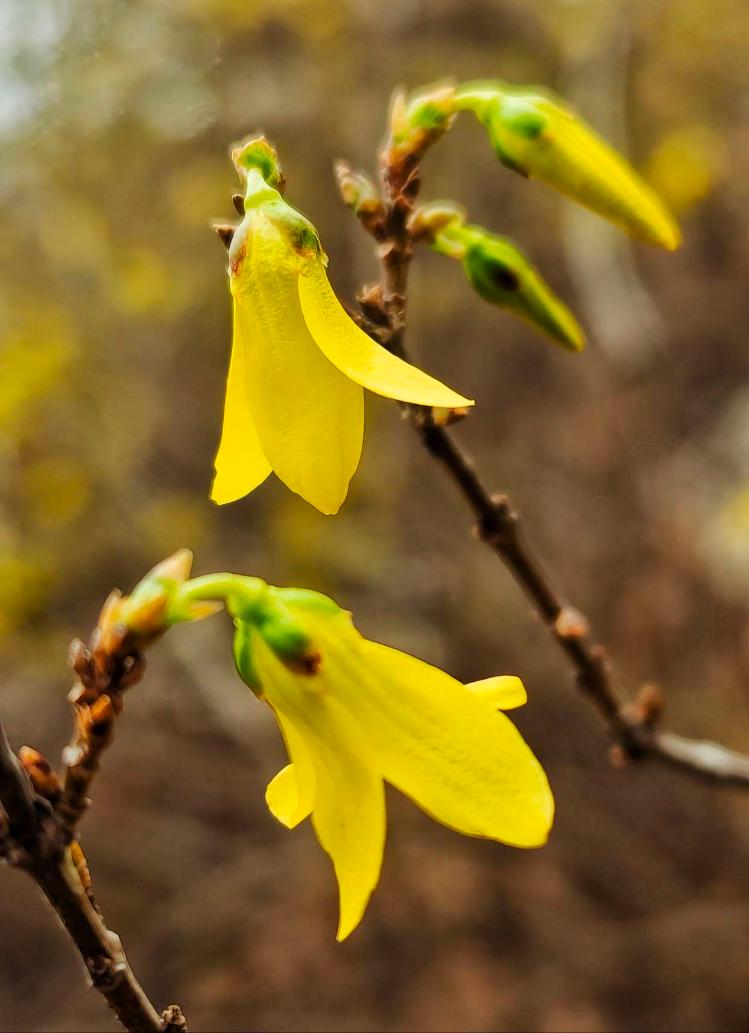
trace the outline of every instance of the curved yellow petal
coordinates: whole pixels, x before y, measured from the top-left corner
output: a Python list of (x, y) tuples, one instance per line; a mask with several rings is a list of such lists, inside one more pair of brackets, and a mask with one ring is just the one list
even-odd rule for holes
[(527, 701), (527, 692), (520, 678), (513, 676), (495, 676), (466, 684), (465, 687), (477, 696), (485, 700), (500, 710), (509, 710), (523, 706)]
[(277, 773), (268, 785), (266, 792), (266, 802), (273, 816), (288, 828), (293, 828), (311, 814), (315, 795), (317, 778), (314, 764), (303, 736), (292, 722), (274, 707), (273, 707), (291, 762)]
[(290, 763), (280, 770), (269, 783), (266, 789), (265, 799), (269, 810), (278, 821), (290, 829), (294, 828), (311, 813), (311, 806), (300, 806), (300, 802), (303, 788), (300, 784), (294, 764)]
[(337, 512), (345, 498), (351, 478), (358, 467), (363, 438), (363, 400), (361, 388), (342, 375), (322, 354), (311, 337), (302, 316), (297, 286), (298, 272), (289, 242), (258, 212), (248, 239), (249, 251), (240, 273), (233, 277), (232, 288), (235, 299), (235, 314), (246, 348), (245, 380), (247, 393), (261, 447), (277, 476), (291, 489), (327, 515)]
[(473, 401), (462, 396), (420, 370), (390, 353), (371, 338), (355, 324), (340, 303), (329, 283), (323, 264), (318, 258), (310, 259), (299, 280), (299, 293), (303, 315), (310, 332), (321, 351), (347, 378), (374, 392), (392, 398), (421, 405), (454, 408), (474, 405)]
[(272, 469), (261, 448), (250, 411), (245, 380), (245, 359), (246, 347), (235, 315), (234, 322), (234, 334), (227, 383), (221, 440), (215, 460), (215, 475), (211, 492), (211, 499), (220, 505), (235, 501), (249, 493), (266, 479)]
[[(266, 697), (278, 714), (286, 738), (289, 728), (293, 728), (292, 743), (299, 736), (316, 772), (312, 820), (318, 841), (332, 860), (339, 888), (340, 912), (337, 940), (344, 940), (358, 925), (379, 878), (385, 841), (385, 806), (383, 782), (366, 738), (358, 723), (337, 700), (321, 689), (317, 675), (295, 675), (279, 661), (258, 634), (254, 632), (252, 642), (254, 664)], [(298, 752), (294, 744), (294, 760)]]
[(486, 701), (444, 672), (395, 649), (365, 640), (352, 628), (349, 636), (342, 634), (341, 626), (315, 620), (316, 641), (325, 643), (321, 675), (327, 688), (352, 714), (366, 731), (384, 778), (440, 822), (465, 834), (487, 837), (520, 847), (540, 846), (546, 841), (553, 819), (553, 797), (543, 769), (510, 720), (486, 705)]

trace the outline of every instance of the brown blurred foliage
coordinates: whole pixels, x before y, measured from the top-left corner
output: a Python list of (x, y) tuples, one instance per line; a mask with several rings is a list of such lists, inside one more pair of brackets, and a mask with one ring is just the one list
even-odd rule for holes
[[(2, 709), (11, 737), (54, 756), (68, 733), (64, 656), (71, 635), (86, 632), (112, 585), (127, 589), (154, 562), (183, 544), (196, 550), (198, 571), (230, 569), (326, 591), (355, 611), (363, 631), (443, 665), (465, 681), (500, 671), (523, 675), (532, 701), (517, 720), (547, 767), (558, 798), (558, 821), (549, 847), (531, 854), (459, 838), (394, 798), (383, 880), (360, 932), (342, 947), (335, 944), (335, 882), (309, 828), (285, 832), (266, 814), (262, 790), (283, 759), (275, 728), (231, 671), (228, 627), (220, 621), (174, 630), (155, 651), (144, 683), (130, 697), (82, 834), (99, 896), (147, 990), (160, 1006), (179, 999), (196, 1030), (741, 1030), (749, 1012), (749, 799), (652, 767), (612, 771), (595, 717), (571, 691), (569, 674), (507, 575), (469, 534), (462, 506), (402, 426), (396, 406), (371, 398), (365, 457), (342, 515), (326, 519), (272, 481), (243, 502), (219, 510), (207, 501), (230, 340), (223, 251), (208, 222), (231, 213), (228, 143), (261, 126), (281, 149), (292, 199), (319, 227), (342, 296), (376, 274), (369, 241), (337, 199), (330, 166), (338, 156), (371, 166), (390, 90), (450, 75), (546, 83), (567, 97), (644, 170), (682, 217), (686, 243), (675, 256), (650, 251), (497, 165), (478, 127), (462, 121), (426, 161), (424, 198), (453, 197), (469, 206), (471, 218), (515, 237), (587, 323), (592, 342), (580, 358), (555, 350), (524, 326), (472, 297), (456, 264), (419, 254), (413, 276), (411, 350), (424, 366), (480, 401), (459, 432), (496, 488), (508, 491), (525, 516), (529, 534), (572, 601), (591, 614), (628, 687), (652, 679), (666, 687), (671, 728), (749, 749), (749, 292), (749, 139), (746, 120), (749, 13), (742, 0), (607, 1), (603, 0), (405, 0), (385, 5), (353, 0), (5, 0), (2, 10), (0, 312), (0, 644), (3, 652)], [(113, 1029), (100, 999), (84, 988), (78, 962), (29, 881), (5, 872), (0, 901), (0, 1030), (72, 1031)]]

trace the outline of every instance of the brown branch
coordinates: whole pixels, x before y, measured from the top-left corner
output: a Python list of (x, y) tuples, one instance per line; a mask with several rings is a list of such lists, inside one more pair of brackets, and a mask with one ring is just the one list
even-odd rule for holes
[(15, 757), (0, 722), (0, 800), (8, 817), (1, 852), (7, 863), (26, 872), (34, 879), (74, 943), (85, 966), (92, 986), (100, 992), (129, 1033), (185, 1033), (187, 1026), (179, 1006), (171, 1005), (160, 1015), (130, 968), (118, 935), (108, 928), (94, 899), (87, 863), (75, 835), (79, 820), (89, 805), (88, 793), (103, 751), (113, 737), (115, 720), (122, 708), (122, 693), (141, 678), (144, 666), (142, 648), (149, 639), (134, 638), (117, 620), (120, 595), (114, 592), (105, 604), (88, 646), (76, 639), (71, 648), (71, 662), (79, 679), (69, 695), (75, 714), (74, 738), (63, 752), (64, 774), (60, 780), (39, 752), (24, 746)]
[[(404, 404), (404, 413), (429, 453), (447, 473), (475, 516), (478, 537), (490, 548), (515, 578), (541, 619), (574, 668), (577, 686), (601, 715), (615, 748), (615, 757), (633, 759), (653, 758), (697, 777), (726, 784), (749, 786), (749, 758), (715, 743), (695, 741), (656, 728), (661, 706), (659, 697), (650, 689), (643, 690), (633, 704), (624, 703), (614, 685), (606, 649), (593, 638), (589, 623), (581, 613), (565, 603), (522, 534), (519, 517), (506, 495), (492, 495), (478, 474), (472, 460), (432, 409)], [(419, 186), (418, 164), (386, 143), (380, 160), (383, 215), (375, 235), (381, 263), (380, 285), (364, 292), (360, 299), (366, 330), (379, 342), (401, 358), (408, 358), (405, 348), (408, 274), (415, 244), (408, 225)]]
[(24, 845), (33, 843), (37, 834), (38, 820), (35, 795), (28, 777), (12, 750), (3, 724), (0, 719), (0, 803), (4, 809), (7, 820), (3, 838), (6, 843), (17, 842)]
[(99, 768), (102, 754), (114, 736), (116, 718), (123, 707), (122, 693), (142, 678), (146, 662), (138, 645), (117, 620), (117, 612), (122, 596), (114, 591), (104, 604), (89, 646), (77, 639), (71, 644), (70, 661), (78, 679), (68, 697), (74, 709), (74, 732), (70, 743), (62, 753), (65, 769), (61, 797), (55, 808), (69, 842), (74, 837), (76, 827), (89, 805), (88, 793), (92, 782)]

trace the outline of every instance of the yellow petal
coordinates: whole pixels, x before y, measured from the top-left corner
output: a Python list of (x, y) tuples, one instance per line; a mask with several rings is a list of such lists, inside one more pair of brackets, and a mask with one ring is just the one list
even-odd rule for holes
[(344, 704), (366, 731), (383, 776), (435, 819), (465, 834), (487, 837), (520, 847), (540, 846), (546, 841), (553, 818), (553, 798), (543, 769), (510, 720), (486, 705), (486, 701), (444, 672), (395, 649), (365, 640), (354, 629), (345, 637), (340, 626), (315, 619), (316, 642), (323, 642), (325, 651), (320, 675), (329, 691)]
[[(253, 633), (252, 644), (254, 664), (266, 697), (278, 714), (286, 737), (290, 726), (293, 738), (301, 737), (307, 754), (316, 770), (312, 821), (319, 843), (332, 859), (339, 888), (340, 912), (337, 940), (344, 940), (360, 922), (370, 897), (379, 879), (385, 840), (385, 807), (383, 782), (361, 727), (339, 702), (320, 689), (317, 675), (295, 675), (278, 660), (258, 634)], [(294, 745), (293, 754), (296, 762), (298, 751)]]
[(274, 712), (282, 732), (288, 754), (292, 762), (276, 774), (266, 789), (266, 802), (273, 816), (288, 828), (293, 828), (311, 814), (316, 788), (316, 774), (313, 762), (303, 736), (291, 721), (274, 708)]
[(237, 500), (250, 492), (266, 479), (271, 469), (260, 445), (250, 411), (245, 380), (245, 362), (246, 348), (236, 317), (234, 321), (234, 336), (226, 390), (222, 435), (215, 461), (216, 473), (211, 492), (211, 499), (219, 505)]
[(265, 797), (269, 810), (278, 821), (290, 829), (294, 828), (311, 813), (311, 807), (300, 807), (301, 787), (297, 777), (296, 770), (293, 763), (287, 765), (277, 773), (267, 786)]
[(302, 317), (297, 286), (298, 272), (290, 245), (259, 211), (251, 228), (248, 256), (232, 283), (236, 318), (246, 345), (246, 381), (247, 391), (261, 447), (276, 474), (286, 485), (324, 513), (333, 514), (340, 508), (359, 462), (363, 437), (363, 400), (361, 388), (342, 375), (317, 348)]
[(500, 710), (508, 710), (523, 706), (527, 701), (527, 694), (521, 679), (515, 676), (496, 676), (466, 684), (466, 688), (479, 697), (485, 700)]
[(454, 408), (474, 405), (473, 401), (465, 398), (415, 367), (390, 353), (374, 341), (353, 322), (338, 300), (328, 281), (324, 267), (318, 258), (310, 259), (299, 280), (299, 293), (303, 314), (310, 332), (320, 349), (341, 372), (361, 386), (384, 396), (421, 405)]

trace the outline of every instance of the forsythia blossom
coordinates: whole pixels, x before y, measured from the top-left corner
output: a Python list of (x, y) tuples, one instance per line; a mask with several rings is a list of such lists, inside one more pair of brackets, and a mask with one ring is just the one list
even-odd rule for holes
[(291, 829), (310, 816), (318, 840), (333, 862), (340, 893), (339, 940), (346, 938), (360, 922), (381, 870), (386, 828), (384, 781), (400, 790), (436, 820), (463, 834), (484, 837), (519, 847), (538, 847), (546, 841), (553, 817), (553, 798), (544, 771), (510, 720), (500, 711), (521, 705), (526, 697), (522, 682), (516, 677), (499, 677), (465, 685), (436, 668), (394, 648), (367, 640), (354, 628), (350, 616), (325, 596), (307, 590), (274, 588), (259, 579), (220, 574), (201, 577), (183, 586), (178, 601), (182, 607), (199, 600), (223, 598), (235, 624), (234, 658), (240, 676), (275, 713), (291, 761), (269, 783), (265, 799), (274, 817)]
[(474, 403), (385, 350), (360, 329), (346, 313), (331, 288), (325, 271), (326, 261), (315, 227), (281, 197), (282, 179), (275, 152), (263, 138), (254, 138), (232, 152), (235, 165), (245, 181), (244, 217), (233, 237), (228, 257), (234, 333), (221, 440), (211, 498), (218, 503), (231, 502), (249, 493), (273, 471), (285, 484), (325, 514), (336, 513), (343, 501), (360, 458), (363, 435), (363, 388), (401, 401), (451, 408)]

